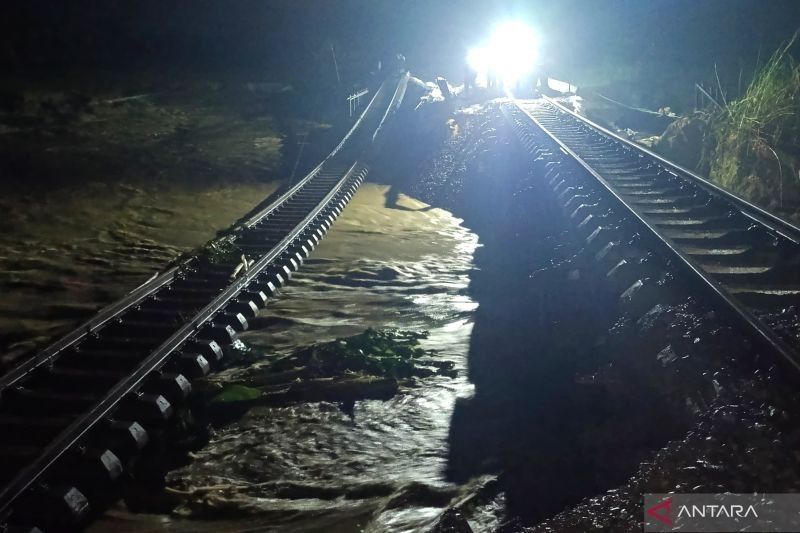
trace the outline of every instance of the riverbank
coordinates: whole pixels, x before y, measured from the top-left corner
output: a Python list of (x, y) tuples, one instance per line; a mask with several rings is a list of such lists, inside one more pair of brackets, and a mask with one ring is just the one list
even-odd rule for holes
[(580, 114), (620, 135), (654, 150), (668, 159), (692, 171), (738, 196), (767, 210), (796, 223), (800, 218), (800, 154), (796, 148), (800, 133), (798, 96), (800, 92), (800, 66), (793, 55), (798, 34), (780, 45), (764, 63), (757, 65), (742, 86), (741, 73), (738, 87), (722, 87), (717, 77), (714, 100), (695, 89), (684, 89), (685, 94), (696, 93), (694, 106), (679, 103), (675, 106), (680, 112), (677, 116), (668, 105), (670, 100), (663, 95), (658, 108), (644, 109), (633, 105), (644, 90), (643, 84), (616, 87), (618, 102), (601, 94), (602, 88), (584, 88), (580, 97), (561, 98), (562, 102)]

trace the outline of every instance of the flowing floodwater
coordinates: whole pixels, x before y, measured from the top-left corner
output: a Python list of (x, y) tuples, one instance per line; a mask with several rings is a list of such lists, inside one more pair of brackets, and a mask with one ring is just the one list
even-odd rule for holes
[(79, 186), (64, 184), (49, 187), (45, 184), (34, 184), (22, 191), (3, 191), (0, 199), (0, 283), (0, 372), (15, 358), (74, 327), (77, 322), (89, 318), (95, 310), (114, 301), (143, 282), (181, 254), (203, 244), (277, 189), (279, 183), (240, 180), (233, 186), (220, 178), (214, 180), (117, 182), (86, 181)]
[(252, 365), (223, 372), (212, 379), (223, 383), (257, 371), (259, 362), (304, 346), (362, 332), (366, 327), (430, 331), (422, 347), (437, 350), (436, 358), (452, 362), (459, 373), (455, 378), (436, 376), (419, 379), (388, 401), (368, 400), (357, 402), (351, 417), (333, 403), (301, 403), (287, 407), (254, 407), (239, 420), (217, 429), (208, 445), (195, 453), (192, 463), (169, 474), (167, 492), (181, 495), (182, 503), (169, 515), (130, 514), (118, 507), (92, 528), (95, 532), (129, 527), (138, 531), (422, 531), (430, 528), (446, 505), (471, 489), (449, 483), (445, 478), (450, 420), (456, 399), (473, 393), (465, 371), (475, 302), (466, 294), (477, 237), (449, 213), (401, 195), (396, 203), (385, 201), (390, 187), (368, 183), (363, 185), (332, 230), (292, 282), (241, 338), (257, 361)]

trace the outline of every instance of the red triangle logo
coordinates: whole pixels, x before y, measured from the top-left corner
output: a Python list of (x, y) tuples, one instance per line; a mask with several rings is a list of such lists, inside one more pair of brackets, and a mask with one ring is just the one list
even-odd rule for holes
[(675, 525), (669, 516), (671, 514), (672, 500), (671, 498), (667, 498), (656, 504), (646, 510), (647, 514), (664, 524), (668, 526)]

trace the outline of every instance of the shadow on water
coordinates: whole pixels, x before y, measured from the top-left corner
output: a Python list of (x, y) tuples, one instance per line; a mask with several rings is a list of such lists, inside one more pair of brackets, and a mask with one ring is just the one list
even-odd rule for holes
[[(490, 471), (502, 473), (509, 512), (535, 521), (546, 517), (598, 488), (592, 477), (592, 471), (570, 444), (576, 441), (586, 416), (601, 416), (595, 398), (576, 389), (574, 377), (584, 362), (593, 360), (593, 348), (582, 339), (595, 337), (604, 327), (601, 310), (605, 302), (589, 279), (581, 279), (582, 266), (570, 256), (574, 254), (555, 209), (541, 188), (541, 182), (527, 172), (525, 159), (518, 156), (516, 148), (506, 144), (483, 165), (488, 182), (465, 184), (465, 194), (473, 197), (474, 205), (485, 205), (485, 210), (474, 217), (483, 246), (474, 256), (477, 269), (471, 279), (470, 292), (479, 303), (469, 353), (470, 380), (476, 385), (476, 396), (457, 403), (450, 428), (448, 473), (456, 482)], [(494, 199), (486, 202), (487, 189), (493, 191)]]
[[(482, 247), (476, 250), (470, 282), (470, 294), (479, 304), (471, 337), (468, 360), (470, 380), (476, 388), (474, 396), (457, 400), (449, 431), (447, 475), (458, 484), (487, 473), (504, 472), (508, 505), (513, 514), (527, 514), (533, 519), (546, 517), (594, 489), (589, 470), (576, 459), (564, 442), (570, 442), (580, 423), (574, 415), (581, 401), (591, 405), (592, 399), (575, 394), (573, 383), (579, 360), (591, 357), (591, 349), (578, 342), (584, 333), (603, 330), (596, 317), (604, 302), (585, 280), (567, 281), (568, 272), (578, 270), (574, 263), (553, 264), (555, 258), (573, 253), (565, 243), (561, 223), (533, 176), (527, 175), (526, 162), (507, 136), (484, 124), (481, 132), (470, 131), (469, 124), (462, 129), (463, 139), (446, 138), (444, 151), (433, 156), (431, 166), (423, 171), (421, 182), (394, 185), (392, 191), (405, 187), (427, 191), (426, 201), (456, 205), (456, 212), (465, 218), (465, 223), (479, 234)], [(400, 127), (417, 127), (407, 122)]]

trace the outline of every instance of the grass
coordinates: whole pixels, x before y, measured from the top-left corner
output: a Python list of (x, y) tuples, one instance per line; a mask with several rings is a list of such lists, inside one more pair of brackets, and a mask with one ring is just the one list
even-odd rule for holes
[(789, 52), (799, 36), (795, 34), (791, 41), (775, 52), (765, 65), (758, 72), (742, 98), (728, 103), (725, 110), (728, 122), (740, 132), (746, 133), (776, 145), (785, 140), (797, 141), (800, 128), (800, 67)]
[(791, 40), (776, 51), (756, 73), (744, 95), (739, 99), (726, 102), (724, 107), (712, 120), (704, 161), (712, 178), (734, 192), (766, 207), (781, 209), (800, 207), (800, 151), (797, 144), (800, 139), (800, 66), (790, 53), (798, 38), (797, 33)]

